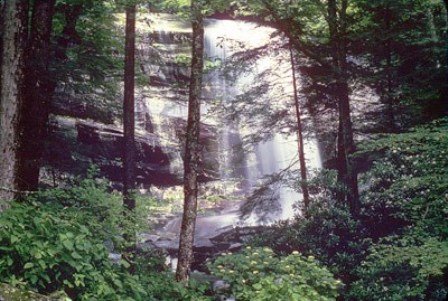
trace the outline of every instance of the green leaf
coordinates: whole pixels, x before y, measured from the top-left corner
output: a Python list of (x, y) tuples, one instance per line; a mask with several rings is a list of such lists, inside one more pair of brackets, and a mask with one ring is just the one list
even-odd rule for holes
[(72, 252), (71, 255), (73, 258), (78, 259), (82, 259), (82, 257), (79, 253), (75, 252)]
[(72, 241), (67, 240), (63, 240), (62, 243), (65, 248), (71, 251), (73, 250), (74, 245)]
[(131, 268), (129, 267), (131, 266), (129, 262), (125, 260), (121, 260), (120, 263), (123, 267), (127, 268)]
[(10, 239), (12, 244), (13, 244), (19, 241), (19, 238), (16, 236), (12, 235)]

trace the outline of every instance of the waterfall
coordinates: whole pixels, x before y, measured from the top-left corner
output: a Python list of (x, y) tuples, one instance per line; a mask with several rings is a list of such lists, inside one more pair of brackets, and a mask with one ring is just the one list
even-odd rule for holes
[[(275, 133), (267, 140), (253, 144), (251, 152), (242, 152), (237, 146), (241, 141), (243, 134), (252, 134), (261, 129), (234, 122), (224, 121), (218, 122), (218, 127), (222, 130), (220, 136), (221, 180), (225, 183), (238, 180), (246, 195), (250, 195), (259, 185), (263, 183), (262, 179), (270, 175), (275, 174), (287, 169), (298, 170), (298, 143), (295, 135), (286, 135), (279, 133)], [(224, 65), (231, 56), (237, 51), (254, 49), (269, 43), (273, 32), (271, 28), (257, 26), (256, 24), (241, 21), (225, 20), (207, 20), (205, 28), (205, 52), (208, 59), (213, 61), (218, 60)], [(279, 65), (275, 58), (268, 55), (245, 67), (244, 72), (233, 78), (227, 79), (221, 67), (204, 76), (205, 87), (204, 96), (206, 102), (218, 97), (223, 105), (244, 92), (247, 88), (255, 85), (261, 74), (269, 69), (278, 69)], [(269, 222), (292, 218), (295, 214), (294, 205), (302, 198), (301, 194), (284, 184), (278, 183), (272, 187), (270, 199), (278, 202), (276, 211), (274, 203), (264, 218)], [(316, 143), (312, 138), (304, 142), (309, 169), (321, 168), (320, 157)], [(284, 91), (292, 97), (290, 73), (288, 63), (282, 65), (283, 72), (287, 74), (283, 84)], [(277, 95), (272, 95), (272, 99), (268, 98), (266, 104), (278, 102), (285, 102), (292, 101), (289, 97), (279, 100)], [(245, 223), (254, 224), (259, 222), (259, 214), (254, 211)], [(277, 80), (274, 74), (272, 81)]]
[[(263, 79), (275, 84), (276, 88), (269, 88), (259, 102), (268, 109), (286, 108), (288, 121), (280, 120), (280, 124), (295, 124), (296, 117), (293, 108), (291, 73), (287, 52), (278, 51), (265, 53), (236, 69), (228, 68), (233, 56), (271, 44), (273, 29), (242, 21), (207, 19), (205, 23), (205, 32), (204, 41), (207, 66), (203, 79), (202, 121), (204, 126), (215, 129), (214, 136), (216, 146), (208, 156), (214, 158), (218, 179), (203, 184), (202, 191), (236, 201), (212, 216), (198, 216), (195, 237), (195, 245), (210, 244), (209, 239), (230, 228), (240, 225), (257, 225), (292, 218), (297, 212), (294, 207), (301, 199), (300, 194), (283, 182), (273, 183), (264, 192), (264, 207), (255, 209), (242, 220), (240, 206), (250, 199), (254, 192), (263, 187), (267, 177), (287, 169), (297, 172), (299, 168), (297, 135), (293, 132), (288, 134), (285, 126), (277, 126), (275, 131), (262, 141), (252, 143), (244, 149), (240, 147), (245, 137), (265, 130), (263, 122), (255, 113), (253, 118), (249, 117), (252, 107), (248, 106), (246, 117), (231, 121), (221, 108), (230, 104), (261, 82), (262, 74), (269, 72), (269, 77)], [(157, 130), (162, 136), (173, 131), (172, 118), (186, 120), (187, 112), (187, 94), (176, 91), (170, 86), (157, 85), (151, 87), (153, 95), (146, 100), (146, 107), (151, 116), (159, 126)], [(175, 83), (176, 74), (186, 71), (165, 68), (177, 68), (172, 63), (173, 59), (179, 52), (178, 45), (172, 40), (173, 34), (160, 30), (156, 33), (162, 63), (169, 61), (171, 66), (152, 66), (152, 72), (156, 73), (160, 70), (164, 75), (158, 77)], [(320, 168), (320, 158), (316, 141), (309, 137), (305, 144), (306, 157), (309, 170)], [(170, 220), (161, 231), (165, 237), (176, 237), (180, 230), (181, 217)], [(175, 191), (170, 194), (181, 200), (182, 188), (177, 185)], [(173, 248), (177, 248), (177, 241), (163, 241)], [(168, 193), (169, 189), (160, 189)], [(265, 117), (270, 117), (267, 110)], [(300, 178), (297, 174), (295, 182)], [(185, 81), (184, 86), (189, 86)]]

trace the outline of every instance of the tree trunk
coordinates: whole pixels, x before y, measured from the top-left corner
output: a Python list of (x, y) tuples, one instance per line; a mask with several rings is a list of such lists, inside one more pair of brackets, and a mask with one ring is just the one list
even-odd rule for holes
[(309, 201), (309, 193), (307, 183), (307, 172), (305, 156), (304, 149), (303, 130), (301, 118), (301, 114), (300, 105), (298, 97), (298, 92), (296, 74), (296, 66), (293, 49), (291, 43), (289, 47), (291, 64), (293, 85), (293, 92), (294, 104), (296, 112), (297, 123), (298, 145), (299, 162), (300, 166), (301, 181), (300, 184), (302, 192), (303, 197), (304, 209), (304, 216), (308, 218)]
[[(447, 87), (445, 90), (446, 92), (448, 89), (448, 0), (444, 0), (445, 8), (446, 8), (445, 11), (446, 31), (445, 35), (446, 41), (445, 40), (446, 53), (445, 57), (446, 61), (446, 83), (445, 83)], [(445, 94), (445, 99), (442, 100), (446, 102), (448, 99), (446, 99), (447, 95), (446, 97), (447, 94)]]
[(65, 25), (63, 29), (62, 34), (57, 40), (57, 46), (55, 52), (55, 57), (57, 62), (63, 62), (67, 60), (67, 50), (71, 44), (81, 44), (81, 38), (77, 32), (76, 28), (78, 20), (81, 15), (83, 11), (83, 5), (81, 4), (69, 5), (65, 4), (61, 9), (64, 13), (64, 17)]
[(338, 162), (340, 167), (338, 173), (338, 180), (345, 187), (345, 192), (340, 195), (341, 201), (346, 201), (349, 205), (352, 216), (356, 218), (359, 213), (359, 196), (357, 179), (357, 175), (353, 165), (349, 157), (355, 152), (355, 148), (351, 118), (348, 79), (346, 40), (346, 18), (347, 0), (342, 0), (340, 10), (338, 15), (338, 9), (337, 0), (328, 0), (328, 20), (334, 68), (334, 94), (338, 104), (339, 123), (338, 138)]
[(202, 77), (204, 61), (204, 35), (203, 18), (200, 5), (197, 0), (192, 0), (191, 9), (193, 17), (192, 25), (193, 31), (192, 59), (189, 98), (188, 119), (186, 137), (186, 145), (184, 163), (184, 208), (180, 239), (176, 277), (176, 281), (187, 281), (189, 276), (190, 269), (190, 265), (193, 259), (193, 249), (195, 228), (197, 213), (197, 201), (198, 187), (197, 180), (199, 156), (200, 105), (200, 101), (202, 84)]
[(135, 208), (135, 201), (132, 192), (135, 188), (135, 136), (134, 102), (135, 69), (135, 37), (136, 15), (136, 7), (134, 5), (126, 8), (126, 30), (125, 53), (124, 87), (124, 96), (123, 117), (124, 135), (123, 168), (123, 186), (124, 204), (127, 209), (132, 210)]
[[(23, 92), (24, 84), (25, 62), (25, 53), (28, 31), (28, 15), (29, 5), (27, 0), (10, 0), (5, 3), (3, 42), (3, 52), (1, 68), (2, 84), (0, 91), (0, 194), (0, 200), (6, 201), (17, 196), (18, 186), (18, 160), (19, 126), (21, 121), (22, 115), (24, 97)], [(0, 211), (7, 206), (0, 204)]]
[[(386, 91), (386, 103), (388, 107), (388, 114), (389, 131), (393, 133), (396, 132), (395, 117), (395, 103), (393, 93), (393, 76), (392, 53), (391, 39), (389, 36), (384, 43), (384, 48), (386, 59), (386, 78), (387, 84)], [(386, 7), (385, 15), (384, 17), (386, 34), (389, 35), (391, 28), (391, 15), (390, 8)]]
[[(58, 10), (60, 10), (64, 13), (64, 17), (65, 25), (62, 32), (61, 36), (57, 38), (57, 44), (54, 50), (54, 62), (52, 62), (56, 67), (60, 67), (68, 60), (67, 55), (67, 51), (71, 44), (80, 44), (82, 41), (76, 30), (77, 22), (83, 11), (83, 7), (81, 4), (71, 5), (64, 4), (62, 7), (58, 7)], [(58, 82), (56, 77), (51, 77), (49, 80), (49, 86), (48, 90), (47, 99), (51, 101), (52, 100), (57, 87)]]
[[(3, 0), (0, 0), (0, 28), (2, 28), (3, 30), (0, 30), (0, 70), (1, 71), (3, 52), (3, 43), (4, 24), (4, 12), (5, 4)], [(0, 88), (2, 84), (2, 73), (0, 72)], [(1, 96), (0, 98), (0, 103), (1, 101)]]
[(20, 161), (18, 173), (20, 180), (18, 189), (27, 191), (38, 189), (39, 175), (43, 151), (43, 142), (46, 136), (46, 126), (48, 119), (50, 101), (49, 94), (51, 87), (50, 75), (48, 70), (50, 58), (50, 38), (52, 30), (52, 24), (54, 12), (55, 0), (35, 0), (32, 13), (30, 38), (26, 56), (27, 65), (26, 70), (24, 107), (21, 127), (21, 137), (19, 153)]

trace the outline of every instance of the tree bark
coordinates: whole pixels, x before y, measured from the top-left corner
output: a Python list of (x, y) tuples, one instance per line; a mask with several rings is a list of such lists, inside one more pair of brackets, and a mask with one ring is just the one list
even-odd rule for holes
[[(1, 63), (2, 85), (0, 91), (0, 194), (0, 200), (6, 201), (17, 196), (18, 186), (18, 145), (20, 137), (20, 131), (19, 126), (21, 122), (24, 98), (23, 91), (24, 86), (25, 64), (25, 53), (28, 31), (28, 16), (29, 4), (27, 0), (10, 0), (5, 3), (2, 65)], [(0, 203), (0, 211), (6, 207), (6, 204)]]
[[(3, 0), (0, 0), (0, 28), (2, 28), (3, 30), (0, 30), (0, 70), (1, 71), (3, 52), (3, 39), (4, 25), (4, 14), (5, 4)], [(2, 84), (2, 73), (0, 72), (0, 88)], [(0, 98), (0, 103), (1, 101), (1, 96)]]
[(293, 49), (291, 43), (289, 49), (290, 53), (291, 67), (292, 73), (294, 106), (296, 111), (297, 125), (298, 145), (298, 149), (300, 169), (301, 180), (300, 184), (302, 192), (303, 197), (304, 209), (304, 216), (307, 217), (309, 216), (308, 212), (310, 200), (309, 197), (309, 192), (307, 184), (307, 172), (305, 156), (304, 149), (303, 130), (301, 118), (301, 114), (300, 105), (298, 97), (298, 92), (296, 74), (296, 66)]
[(132, 210), (135, 208), (135, 201), (132, 192), (135, 188), (135, 119), (134, 108), (135, 98), (134, 94), (135, 78), (135, 37), (136, 15), (136, 6), (133, 5), (126, 8), (126, 22), (125, 59), (124, 82), (124, 92), (123, 115), (124, 137), (123, 162), (123, 188), (124, 204), (127, 209)]
[[(126, 7), (125, 49), (124, 79), (123, 123), (124, 141), (122, 158), (123, 162), (123, 204), (125, 208), (124, 215), (125, 218), (129, 217), (131, 212), (135, 210), (136, 204), (134, 196), (135, 184), (135, 95), (135, 44), (136, 34), (135, 30), (136, 26), (136, 5), (130, 5)], [(135, 246), (136, 236), (132, 229), (125, 229), (124, 238), (128, 244), (123, 255), (130, 265), (129, 269), (130, 273), (135, 273), (135, 265), (133, 261), (136, 245)]]
[[(82, 41), (76, 29), (77, 23), (83, 11), (83, 5), (81, 4), (69, 5), (65, 4), (60, 7), (55, 8), (64, 13), (64, 17), (65, 25), (63, 29), (62, 34), (57, 39), (57, 44), (54, 50), (54, 61), (52, 62), (56, 67), (60, 67), (68, 60), (67, 55), (67, 51), (71, 44), (80, 44)], [(49, 80), (50, 80), (48, 93), (47, 97), (50, 101), (52, 100), (57, 87), (58, 81), (57, 77), (52, 76)]]
[(82, 42), (80, 37), (76, 29), (77, 24), (80, 17), (82, 13), (84, 8), (82, 4), (78, 4), (72, 5), (65, 4), (59, 9), (64, 12), (64, 17), (65, 25), (62, 32), (61, 36), (57, 40), (57, 46), (55, 52), (55, 58), (57, 62), (63, 62), (67, 60), (67, 50), (71, 44), (79, 44)]
[(356, 150), (353, 137), (353, 132), (351, 118), (348, 79), (346, 40), (346, 18), (347, 0), (341, 0), (340, 8), (338, 12), (337, 0), (328, 0), (328, 21), (333, 60), (333, 64), (335, 68), (334, 79), (334, 94), (338, 104), (339, 123), (338, 138), (338, 161), (339, 165), (338, 180), (344, 187), (345, 191), (339, 195), (340, 201), (344, 201), (348, 203), (352, 216), (357, 218), (360, 208), (357, 175), (350, 157)]
[[(445, 83), (447, 87), (444, 91), (448, 91), (448, 0), (444, 0), (445, 8), (445, 12), (446, 20), (445, 18), (446, 24), (446, 31), (445, 35), (446, 39), (446, 46), (445, 44), (446, 49), (446, 53), (445, 57), (446, 59), (446, 76), (445, 74), (446, 83)], [(445, 99), (441, 99), (446, 102), (447, 100), (447, 94), (445, 94)]]
[(19, 150), (19, 154), (20, 162), (18, 171), (19, 183), (19, 190), (29, 191), (38, 189), (39, 178), (39, 174), (44, 146), (43, 142), (46, 136), (46, 126), (48, 119), (49, 112), (51, 83), (49, 71), (50, 51), (50, 40), (55, 4), (55, 0), (35, 0), (33, 7), (31, 22), (31, 30), (26, 55), (26, 70), (24, 107), (21, 128), (21, 136)]
[[(395, 117), (395, 102), (393, 94), (393, 76), (392, 53), (391, 39), (389, 36), (384, 43), (384, 48), (386, 59), (386, 78), (387, 84), (386, 91), (386, 103), (388, 107), (388, 115), (389, 131), (393, 133), (396, 132)], [(391, 29), (391, 12), (388, 6), (385, 9), (385, 15), (384, 17), (386, 33), (388, 36)]]
[(199, 157), (199, 141), (200, 119), (200, 102), (202, 83), (202, 79), (204, 60), (204, 33), (203, 18), (200, 5), (197, 0), (193, 0), (191, 5), (193, 36), (191, 73), (189, 95), (189, 101), (185, 156), (184, 161), (184, 209), (181, 229), (176, 276), (176, 281), (188, 281), (190, 270), (190, 265), (193, 259), (193, 249), (195, 228), (197, 213), (197, 202), (198, 186), (197, 181)]

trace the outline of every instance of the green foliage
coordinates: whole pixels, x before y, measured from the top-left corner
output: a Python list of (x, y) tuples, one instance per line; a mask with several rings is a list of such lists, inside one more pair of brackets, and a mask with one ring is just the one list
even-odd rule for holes
[(135, 232), (139, 227), (140, 218), (129, 213), (124, 217), (121, 196), (106, 192), (106, 182), (91, 178), (75, 181), (70, 188), (41, 191), (32, 195), (22, 202), (12, 203), (11, 208), (0, 215), (0, 281), (47, 294), (57, 291), (64, 291), (74, 300), (184, 300), (204, 300), (204, 288), (200, 286), (185, 287), (175, 283), (173, 275), (164, 270), (163, 258), (150, 254), (140, 254), (135, 263), (137, 272), (131, 275), (128, 271), (129, 263), (123, 260), (114, 265), (108, 257), (109, 253), (105, 246), (105, 242), (112, 241), (118, 251), (127, 247), (122, 237), (124, 233)]
[(447, 154), (448, 144), (448, 118), (435, 121), (428, 125), (416, 128), (407, 133), (391, 135), (365, 144), (357, 155), (376, 157), (381, 154), (381, 159), (375, 160), (372, 167), (363, 177), (363, 182), (370, 188), (363, 193), (362, 198), (364, 205), (363, 213), (365, 222), (373, 237), (381, 237), (393, 232), (402, 231), (408, 226), (417, 226), (426, 232), (444, 239), (448, 238), (448, 158)]
[(335, 300), (338, 295), (338, 289), (342, 286), (340, 281), (334, 279), (332, 274), (328, 270), (317, 263), (313, 256), (303, 257), (297, 251), (293, 251), (291, 255), (278, 258), (270, 248), (254, 248), (248, 247), (239, 254), (224, 254), (216, 259), (209, 267), (212, 273), (227, 282), (231, 285), (232, 292), (238, 300), (255, 300), (259, 301), (282, 300), (298, 301), (301, 300)]
[(283, 222), (273, 226), (266, 230), (263, 234), (253, 239), (251, 243), (257, 246), (269, 246), (278, 254), (288, 254), (295, 250), (297, 250), (306, 255), (315, 256), (324, 264), (329, 268), (331, 272), (346, 283), (351, 281), (353, 277), (352, 272), (359, 264), (364, 257), (369, 244), (369, 240), (364, 239), (364, 232), (361, 225), (350, 216), (349, 209), (335, 202), (319, 199), (314, 199), (309, 209), (309, 218)]
[(357, 271), (358, 279), (349, 293), (356, 298), (361, 299), (368, 297), (372, 300), (445, 300), (448, 293), (448, 286), (443, 280), (448, 271), (448, 246), (447, 242), (448, 226), (448, 162), (446, 154), (448, 147), (448, 119), (444, 118), (414, 129), (408, 133), (389, 135), (364, 145), (356, 156), (376, 158), (371, 169), (364, 176), (364, 182), (368, 189), (362, 194), (363, 206), (363, 221), (370, 237), (379, 241), (370, 248), (368, 255)]
[(28, 197), (28, 201), (32, 204), (41, 204), (49, 206), (55, 210), (63, 209), (63, 212), (70, 212), (75, 220), (83, 225), (88, 226), (92, 233), (95, 233), (96, 237), (104, 241), (109, 239), (114, 240), (116, 246), (120, 246), (123, 242), (121, 238), (122, 230), (122, 226), (126, 227), (130, 230), (136, 231), (143, 223), (142, 219), (137, 215), (129, 215), (129, 220), (123, 221), (124, 210), (122, 203), (122, 196), (117, 193), (111, 193), (107, 192), (107, 181), (103, 179), (94, 179), (95, 175), (98, 171), (94, 168), (90, 168), (85, 179), (75, 179), (68, 184), (68, 188), (58, 188), (40, 191)]
[(14, 203), (11, 208), (0, 216), (0, 240), (1, 244), (0, 255), (0, 279), (15, 284), (25, 284), (29, 287), (40, 292), (49, 293), (61, 289), (72, 292), (70, 296), (82, 294), (98, 285), (104, 277), (99, 271), (112, 269), (107, 257), (107, 252), (101, 240), (94, 233), (92, 227), (93, 222), (85, 224), (88, 219), (79, 219), (80, 214), (76, 208), (66, 208), (57, 204), (26, 204)]
[(192, 61), (191, 55), (184, 54), (180, 54), (176, 56), (174, 60), (176, 64), (180, 66), (187, 67), (191, 65), (191, 59)]
[(445, 300), (448, 288), (443, 281), (448, 272), (447, 261), (448, 198), (448, 162), (446, 153), (448, 148), (448, 119), (444, 118), (423, 126), (417, 127), (408, 133), (385, 135), (375, 140), (370, 140), (360, 146), (360, 150), (353, 158), (367, 170), (361, 177), (361, 198), (362, 206), (360, 219), (357, 221), (352, 218), (344, 205), (334, 201), (338, 189), (333, 173), (324, 170), (319, 176), (310, 181), (310, 188), (318, 193), (318, 197), (314, 196), (309, 211), (309, 218), (281, 223), (272, 227), (251, 242), (259, 246), (271, 246), (277, 254), (287, 254), (294, 250), (298, 250), (307, 255), (314, 255), (347, 285), (344, 297), (360, 300)]
[[(124, 52), (124, 36), (115, 19), (116, 5), (111, 1), (68, 0), (66, 1), (58, 1), (57, 6), (61, 8), (57, 10), (53, 21), (54, 27), (52, 41), (55, 53), (63, 52), (53, 57), (50, 63), (52, 80), (62, 87), (64, 91), (68, 91), (70, 97), (55, 98), (56, 112), (62, 115), (75, 115), (74, 117), (90, 118), (108, 123), (112, 123), (118, 112), (120, 103), (116, 101), (116, 96), (119, 91), (119, 83), (123, 69), (123, 60), (120, 54)], [(76, 20), (76, 27), (75, 32), (65, 33), (64, 28), (66, 24), (66, 13), (72, 8), (78, 5), (82, 7), (80, 15)], [(84, 112), (73, 112), (73, 110), (65, 110), (67, 100), (73, 106), (86, 108)], [(61, 40), (68, 40), (68, 47), (61, 45)], [(75, 114), (83, 114), (87, 116), (80, 116)]]
[(168, 272), (160, 273), (154, 273), (153, 271), (149, 271), (141, 276), (144, 281), (145, 288), (153, 297), (148, 300), (191, 301), (204, 301), (211, 300), (211, 298), (204, 295), (209, 286), (203, 284), (199, 284), (191, 280), (187, 286), (174, 280), (174, 275)]
[(447, 25), (442, 1), (435, 1), (421, 0), (417, 1), (401, 0), (386, 0), (378, 1), (354, 0), (353, 24), (350, 28), (350, 39), (353, 40), (354, 52), (363, 57), (370, 71), (368, 75), (364, 74), (360, 77), (368, 85), (375, 89), (381, 101), (388, 106), (389, 114), (377, 117), (382, 118), (388, 116), (396, 119), (398, 128), (417, 124), (428, 119), (440, 116), (443, 111), (443, 92), (446, 87), (446, 67), (439, 63), (446, 60), (446, 33), (443, 28)]
[(425, 238), (418, 236), (406, 236), (400, 239), (386, 239), (380, 244), (376, 245), (370, 250), (370, 254), (357, 270), (360, 280), (355, 282), (350, 292), (350, 296), (358, 300), (394, 300), (398, 301), (405, 300), (446, 300), (448, 293), (448, 288), (443, 283), (443, 279), (447, 272), (448, 264), (448, 242), (429, 237)]
[[(153, 5), (160, 10), (166, 11), (171, 13), (175, 13), (185, 18), (189, 18), (191, 16), (190, 9), (192, 1), (190, 0), (157, 0), (159, 1), (154, 1)], [(201, 14), (204, 16), (210, 15), (216, 12), (220, 11), (224, 11), (229, 8), (230, 5), (236, 3), (236, 1), (224, 0), (194, 0), (201, 9)]]

